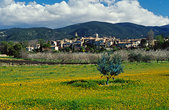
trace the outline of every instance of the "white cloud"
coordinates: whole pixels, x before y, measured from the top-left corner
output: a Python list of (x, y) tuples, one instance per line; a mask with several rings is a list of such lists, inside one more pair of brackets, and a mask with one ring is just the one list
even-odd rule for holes
[(157, 26), (169, 24), (169, 20), (168, 17), (158, 16), (147, 10), (141, 7), (138, 1), (136, 0), (103, 0), (69, 0), (69, 2), (64, 1), (60, 3), (56, 3), (52, 5), (42, 5), (38, 4), (35, 2), (31, 2), (27, 4), (23, 2), (16, 2), (12, 0), (1, 0), (0, 3), (0, 27), (18, 27), (16, 26), (24, 27), (41, 26), (45, 27), (56, 28), (78, 23), (90, 21), (103, 21), (113, 23), (126, 22), (130, 22), (143, 25), (150, 26)]
[(100, 2), (102, 2), (108, 5), (109, 6), (113, 4), (114, 2), (115, 4), (115, 0), (100, 0)]
[(5, 6), (10, 5), (15, 2), (12, 0), (1, 0), (0, 3), (0, 7), (4, 7)]

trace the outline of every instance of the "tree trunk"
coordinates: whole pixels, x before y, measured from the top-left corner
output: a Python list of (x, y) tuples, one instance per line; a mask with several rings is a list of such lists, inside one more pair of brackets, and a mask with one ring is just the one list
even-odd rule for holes
[(109, 77), (107, 77), (106, 85), (109, 85)]

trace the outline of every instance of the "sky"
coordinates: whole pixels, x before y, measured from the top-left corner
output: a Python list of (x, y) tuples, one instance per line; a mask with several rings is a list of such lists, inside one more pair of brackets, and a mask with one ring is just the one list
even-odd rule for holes
[(100, 21), (104, 22), (115, 23), (127, 22), (148, 26), (157, 26), (168, 25), (169, 23), (169, 7), (168, 9), (169, 0), (0, 0), (0, 28), (12, 28), (17, 27), (22, 28), (35, 27), (39, 27), (58, 28), (63, 27), (74, 24), (86, 22), (91, 21)]

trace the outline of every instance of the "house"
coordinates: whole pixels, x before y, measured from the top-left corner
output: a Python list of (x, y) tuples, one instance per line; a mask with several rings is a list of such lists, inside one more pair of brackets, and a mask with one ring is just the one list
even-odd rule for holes
[(117, 41), (116, 43), (118, 47), (123, 48), (130, 48), (134, 47), (135, 48), (139, 46), (141, 42), (142, 39), (123, 39), (125, 40)]
[(36, 44), (34, 45), (28, 45), (30, 46), (26, 47), (26, 50), (30, 52), (36, 49), (40, 49), (40, 44)]
[(29, 51), (29, 52), (34, 50), (34, 47), (33, 46), (30, 46), (26, 47), (26, 50)]
[(99, 36), (96, 32), (95, 37), (90, 37), (92, 36), (88, 37), (82, 37), (81, 39), (84, 43), (83, 42), (83, 46), (87, 45), (88, 46), (105, 47), (109, 47), (113, 45), (115, 40), (117, 39), (114, 37), (107, 37), (99, 38)]
[(63, 44), (63, 48), (71, 47), (72, 43), (68, 42), (66, 42)]
[(56, 41), (51, 41), (50, 45), (51, 43), (51, 49), (57, 51), (59, 50), (59, 46), (58, 48), (57, 43)]
[(128, 48), (132, 47), (132, 43), (130, 42), (119, 42), (115, 45), (117, 45), (117, 47), (124, 48)]
[(97, 47), (106, 47), (104, 40), (98, 40), (100, 41), (96, 41), (94, 45)]
[(72, 43), (72, 46), (75, 47), (79, 47), (83, 46), (83, 42), (79, 40), (77, 41)]
[(57, 45), (59, 49), (63, 48), (64, 40), (57, 40), (56, 43), (57, 41)]
[(141, 41), (142, 40), (134, 40), (136, 41), (131, 41), (132, 43), (132, 47), (138, 47), (140, 45)]
[(83, 41), (78, 40), (78, 41), (72, 43), (72, 48), (75, 50), (80, 50), (83, 45)]

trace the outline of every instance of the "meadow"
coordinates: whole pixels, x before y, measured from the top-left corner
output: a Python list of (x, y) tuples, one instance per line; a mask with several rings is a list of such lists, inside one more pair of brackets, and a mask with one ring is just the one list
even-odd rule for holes
[(125, 110), (136, 109), (169, 110), (169, 62), (162, 62), (158, 63), (152, 62), (150, 63), (124, 63), (124, 73), (122, 73), (118, 76), (111, 80), (109, 86), (105, 85), (106, 78), (102, 77), (97, 70), (96, 65), (51, 65), (53, 66), (45, 65), (34, 65), (30, 66), (26, 65), (14, 66), (0, 66), (0, 109), (35, 109), (39, 110), (48, 109), (73, 109), (77, 110), (84, 109), (108, 109)]

